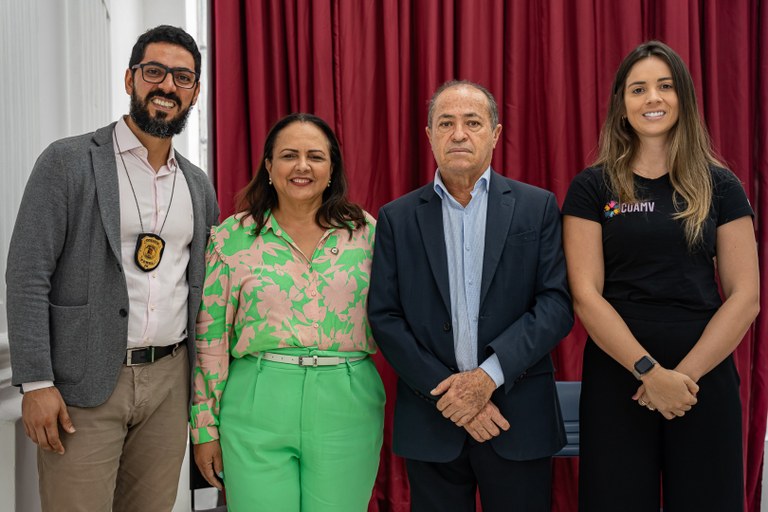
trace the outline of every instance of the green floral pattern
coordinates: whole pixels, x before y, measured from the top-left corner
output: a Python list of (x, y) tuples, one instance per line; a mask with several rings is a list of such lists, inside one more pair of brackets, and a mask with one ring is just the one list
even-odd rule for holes
[(226, 385), (230, 357), (240, 358), (253, 353), (285, 348), (308, 348), (323, 351), (358, 352), (375, 353), (375, 347), (366, 313), (375, 226), (373, 218), (366, 214), (366, 226), (353, 232), (351, 239), (347, 230), (330, 229), (325, 232), (309, 261), (271, 215), (257, 236), (253, 218), (241, 213), (227, 219), (212, 230), (206, 257), (207, 268), (201, 307), (198, 315), (196, 340), (197, 362), (194, 372), (194, 393), (191, 411), (192, 441), (196, 444), (218, 439), (218, 419), (220, 399)]

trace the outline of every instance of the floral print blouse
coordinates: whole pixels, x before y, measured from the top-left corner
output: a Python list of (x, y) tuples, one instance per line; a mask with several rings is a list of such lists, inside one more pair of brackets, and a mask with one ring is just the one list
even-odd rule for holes
[(375, 353), (375, 347), (366, 313), (375, 226), (373, 218), (366, 213), (366, 226), (354, 231), (351, 238), (346, 229), (327, 229), (308, 262), (287, 233), (282, 230), (273, 216), (269, 213), (265, 226), (256, 234), (254, 220), (244, 212), (227, 219), (212, 230), (206, 256), (207, 269), (196, 332), (197, 363), (194, 372), (194, 393), (191, 410), (192, 441), (196, 444), (218, 439), (218, 416), (221, 397), (227, 381), (230, 358), (241, 358), (250, 354), (284, 348), (307, 348), (323, 351)]

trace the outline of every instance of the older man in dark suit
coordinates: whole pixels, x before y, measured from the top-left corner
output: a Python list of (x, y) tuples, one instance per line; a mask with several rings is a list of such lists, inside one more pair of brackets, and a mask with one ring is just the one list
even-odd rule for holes
[(138, 37), (123, 80), (131, 100), (130, 115), (92, 133), (55, 142), (38, 158), (27, 185), (12, 237), (7, 265), (9, 337), (14, 384), (23, 386), (22, 417), (27, 435), (37, 444), (42, 510), (61, 512), (171, 511), (186, 447), (190, 367), (194, 361), (194, 328), (205, 270), (204, 253), (210, 227), (217, 221), (218, 209), (210, 179), (173, 149), (171, 136), (181, 132), (200, 91), (200, 53), (192, 37), (177, 27), (159, 26)]
[(369, 316), (376, 341), (399, 377), (394, 430), (394, 451), (407, 459), (413, 511), (474, 510), (475, 491), (479, 488), (484, 512), (519, 510), (528, 512), (549, 510), (551, 458), (564, 444), (564, 435), (549, 352), (568, 333), (573, 321), (562, 250), (560, 215), (554, 194), (501, 176), (490, 168), (493, 151), (501, 132), (495, 100), (486, 89), (474, 83), (451, 81), (438, 88), (430, 102), (427, 132), (438, 167), (433, 182), (383, 207), (379, 212), (369, 300)]

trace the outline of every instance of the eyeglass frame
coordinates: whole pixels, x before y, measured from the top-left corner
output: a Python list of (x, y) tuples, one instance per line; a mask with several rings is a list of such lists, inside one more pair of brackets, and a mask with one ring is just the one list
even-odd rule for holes
[[(136, 64), (130, 67), (131, 70), (135, 70), (140, 69), (141, 71), (142, 78), (145, 82), (156, 85), (164, 82), (170, 72), (175, 86), (186, 90), (194, 89), (195, 85), (199, 82), (200, 74), (186, 67), (176, 67), (172, 68), (158, 62), (151, 61), (149, 62)], [(147, 80), (144, 74), (144, 66), (153, 66), (161, 68), (165, 71), (165, 74), (160, 81), (154, 82)], [(186, 87), (178, 84), (176, 80), (175, 72), (182, 72), (180, 71), (192, 73), (194, 75), (195, 79), (190, 87)]]

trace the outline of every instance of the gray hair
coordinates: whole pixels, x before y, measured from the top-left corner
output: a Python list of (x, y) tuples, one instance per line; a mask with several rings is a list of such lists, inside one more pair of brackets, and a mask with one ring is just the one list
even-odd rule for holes
[(480, 91), (486, 96), (488, 102), (488, 106), (492, 129), (497, 126), (499, 122), (498, 107), (495, 99), (488, 89), (476, 83), (466, 80), (457, 80), (453, 79), (444, 83), (435, 91), (430, 100), (428, 108), (428, 128), (432, 129), (432, 120), (434, 113), (436, 100), (440, 94), (446, 90), (453, 87), (464, 86), (470, 87)]

